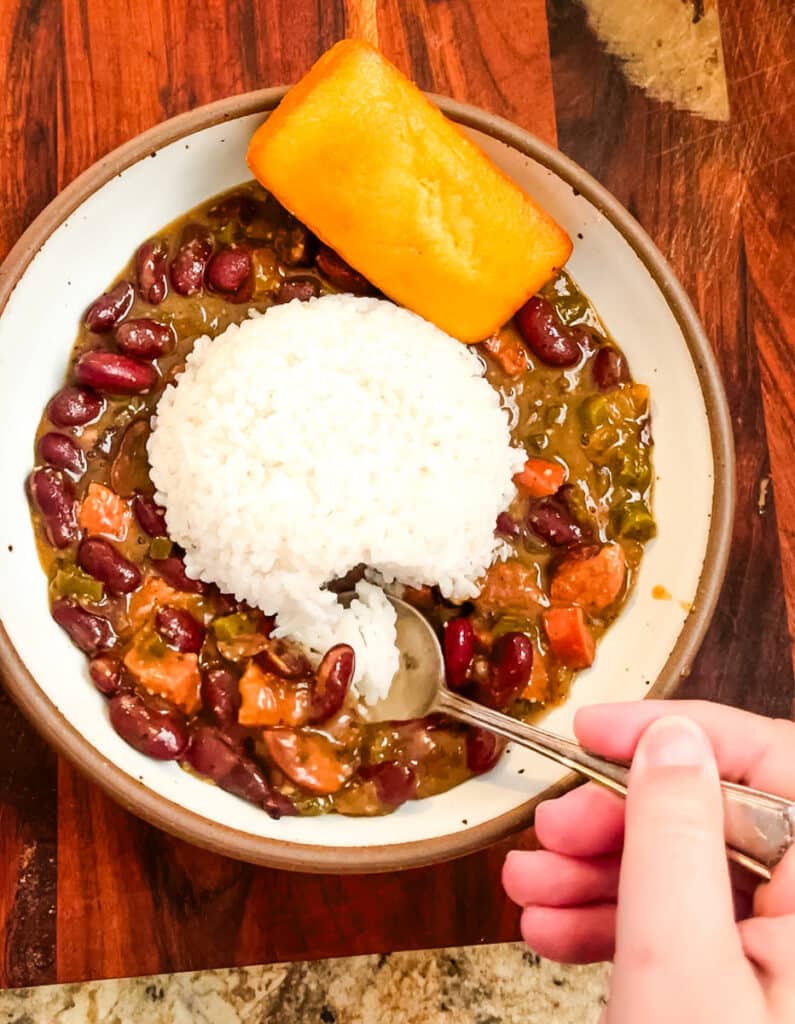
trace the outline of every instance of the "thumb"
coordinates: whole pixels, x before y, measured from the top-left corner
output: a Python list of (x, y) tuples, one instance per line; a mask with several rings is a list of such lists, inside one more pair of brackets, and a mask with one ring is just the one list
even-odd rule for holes
[(647, 728), (637, 745), (631, 770), (626, 805), (626, 829), (619, 885), (615, 964), (611, 1000), (629, 1012), (627, 1020), (647, 1020), (650, 1005), (668, 1009), (667, 1021), (677, 1005), (689, 1005), (686, 989), (691, 982), (691, 1000), (713, 967), (743, 963), (742, 951), (734, 921), (730, 882), (723, 835), (723, 814), (718, 770), (709, 740), (700, 728), (688, 718), (673, 716), (659, 719)]

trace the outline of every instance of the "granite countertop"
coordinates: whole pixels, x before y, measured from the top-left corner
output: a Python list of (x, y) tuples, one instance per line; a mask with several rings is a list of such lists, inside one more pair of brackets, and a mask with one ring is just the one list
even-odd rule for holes
[(264, 966), (14, 990), (0, 993), (0, 1024), (205, 1024), (311, 1024), (562, 1024), (597, 1024), (606, 998), (608, 966), (568, 967), (540, 959), (519, 943)]

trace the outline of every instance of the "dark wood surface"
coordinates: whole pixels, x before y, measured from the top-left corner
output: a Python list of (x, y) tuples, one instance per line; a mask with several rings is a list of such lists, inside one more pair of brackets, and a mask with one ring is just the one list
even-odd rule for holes
[[(51, 196), (99, 157), (138, 132), (173, 114), (222, 96), (296, 79), (327, 46), (345, 34), (368, 36), (422, 86), (483, 106), (555, 142), (604, 182), (647, 228), (670, 260), (696, 304), (719, 357), (734, 415), (740, 487), (732, 560), (720, 607), (685, 691), (789, 717), (795, 695), (784, 594), (795, 609), (795, 472), (789, 450), (793, 423), (795, 323), (790, 302), (795, 254), (795, 209), (790, 184), (795, 168), (795, 66), (788, 48), (795, 34), (790, 0), (731, 0), (720, 11), (732, 114), (725, 125), (680, 112), (629, 84), (617, 59), (606, 54), (576, 0), (494, 0), (487, 4), (461, 0), (210, 0), (199, 9), (180, 0), (161, 5), (150, 0), (0, 0), (0, 258)], [(454, 863), (387, 877), (307, 877), (241, 865), (190, 847), (134, 819), (52, 755), (4, 697), (0, 702), (0, 985), (20, 985), (516, 938), (517, 916), (499, 891), (499, 869), (508, 843)], [(773, 481), (761, 512), (757, 500), (772, 469)]]

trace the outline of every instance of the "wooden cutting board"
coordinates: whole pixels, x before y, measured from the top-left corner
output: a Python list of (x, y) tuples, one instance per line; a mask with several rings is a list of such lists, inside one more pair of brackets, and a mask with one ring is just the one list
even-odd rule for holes
[[(795, 20), (789, 0), (727, 0), (720, 9), (726, 76), (708, 41), (718, 28), (711, 0), (685, 0), (687, 43), (702, 60), (683, 60), (667, 77), (654, 74), (683, 0), (647, 0), (647, 19), (614, 19), (618, 0), (551, 0), (548, 13), (542, 0), (207, 0), (203, 5), (149, 0), (5, 0), (0, 34), (0, 258), (55, 193), (111, 148), (167, 117), (219, 97), (297, 79), (323, 50), (345, 34), (368, 37), (424, 88), (454, 96), (509, 118), (569, 153), (614, 192), (654, 237), (696, 303), (723, 370), (735, 422), (739, 491), (732, 557), (721, 603), (684, 692), (789, 717), (795, 696), (785, 594), (795, 601), (795, 471), (790, 455), (795, 387), (795, 317), (791, 300), (795, 254), (795, 210), (790, 185), (795, 169), (795, 67), (785, 41), (795, 38)], [(501, 861), (508, 846), (533, 842), (530, 834), (454, 863), (385, 877), (309, 877), (241, 865), (178, 842), (123, 812), (50, 752), (4, 696), (0, 697), (0, 984), (11, 986), (411, 948), (499, 941), (517, 937), (517, 915), (498, 889)], [(723, 122), (677, 108), (667, 100), (724, 117), (727, 83), (730, 116)]]

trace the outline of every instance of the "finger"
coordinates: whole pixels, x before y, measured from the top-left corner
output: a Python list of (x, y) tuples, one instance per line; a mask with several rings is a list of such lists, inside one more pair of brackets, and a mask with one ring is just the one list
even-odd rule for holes
[(545, 850), (527, 852), (511, 851), (507, 855), (502, 874), (502, 883), (509, 898), (520, 906), (573, 907), (592, 903), (615, 902), (618, 885), (619, 857), (593, 858), (574, 858)]
[(567, 963), (592, 963), (610, 959), (614, 952), (616, 908), (611, 904), (571, 908), (528, 907), (523, 911), (521, 919), (521, 931), (524, 941), (538, 954), (549, 959)]
[(535, 812), (535, 831), (540, 843), (548, 850), (579, 857), (594, 857), (614, 853), (621, 849), (624, 831), (624, 804), (619, 797), (593, 784), (589, 784), (571, 791), (561, 797), (541, 803)]
[[(774, 871), (771, 881), (757, 888), (754, 899), (754, 911), (757, 916), (766, 917), (777, 917), (786, 915), (795, 914), (795, 847), (792, 847)], [(795, 955), (795, 947), (792, 954)]]
[(732, 897), (723, 836), (723, 813), (717, 766), (706, 734), (689, 719), (675, 716), (657, 720), (646, 731), (638, 744), (630, 773), (626, 807), (626, 829), (619, 889), (615, 985), (619, 985), (621, 1002), (626, 1001), (626, 1020), (643, 1020), (643, 1007), (665, 1003), (671, 985), (697, 986), (698, 977), (744, 962), (733, 919)]
[(795, 914), (784, 917), (768, 918), (754, 918), (741, 922), (738, 927), (745, 954), (768, 976), (785, 976), (791, 983), (793, 962), (793, 950), (795, 950)]
[(683, 715), (697, 722), (709, 736), (723, 778), (745, 783), (795, 800), (795, 723), (779, 719), (770, 719), (733, 708), (702, 701), (641, 701), (587, 707), (578, 710), (573, 727), (578, 739), (583, 746), (606, 757), (621, 760), (629, 760), (642, 733), (651, 722), (668, 715)]

